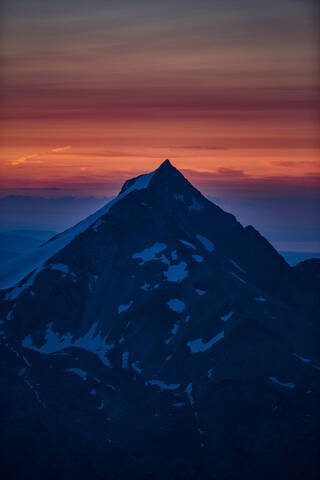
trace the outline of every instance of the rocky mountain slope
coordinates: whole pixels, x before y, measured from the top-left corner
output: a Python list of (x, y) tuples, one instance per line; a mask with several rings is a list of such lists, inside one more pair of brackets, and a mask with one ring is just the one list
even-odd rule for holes
[(125, 478), (197, 479), (316, 478), (319, 449), (319, 307), (314, 282), (304, 280), (304, 269), (292, 269), (268, 242), (251, 226), (243, 228), (235, 218), (209, 201), (184, 178), (167, 160), (155, 172), (127, 181), (116, 199), (84, 221), (42, 245), (31, 257), (20, 260), (2, 277), (1, 304), (1, 459), (4, 478), (100, 479)]

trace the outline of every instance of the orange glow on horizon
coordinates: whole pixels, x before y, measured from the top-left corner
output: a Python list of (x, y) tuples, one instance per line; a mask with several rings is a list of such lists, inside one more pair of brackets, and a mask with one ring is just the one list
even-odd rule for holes
[(178, 168), (191, 172), (208, 172), (208, 177), (231, 183), (245, 179), (309, 178), (319, 174), (318, 65), (317, 27), (314, 23), (315, 11), (310, 2), (278, 2), (257, 8), (256, 2), (248, 2), (239, 10), (237, 0), (231, 0), (231, 8), (227, 8), (220, 2), (200, 2), (196, 9), (188, 2), (169, 2), (143, 2), (138, 11), (135, 2), (128, 2), (123, 9), (115, 2), (100, 2), (91, 9), (81, 3), (67, 10), (58, 1), (40, 11), (33, 5), (16, 9), (11, 2), (5, 2), (4, 57), (2, 73), (3, 100), (2, 105), (3, 127), (1, 131), (1, 186), (4, 191), (26, 188), (62, 188), (82, 185), (83, 194), (94, 193), (94, 186), (105, 186), (105, 191), (115, 193), (127, 177), (155, 169), (165, 158), (170, 158)]
[[(209, 122), (168, 122), (149, 125), (147, 121), (131, 126), (126, 122), (119, 122), (115, 125), (88, 125), (81, 121), (73, 125), (57, 125), (53, 122), (48, 122), (44, 125), (39, 122), (33, 122), (33, 127), (22, 125), (17, 129), (16, 123), (7, 125), (5, 135), (7, 141), (2, 152), (4, 174), (0, 183), (3, 189), (12, 189), (24, 187), (45, 188), (76, 184), (90, 185), (106, 183), (106, 192), (116, 192), (120, 185), (126, 178), (155, 169), (165, 158), (169, 158), (178, 169), (205, 174), (219, 174), (216, 180), (240, 181), (245, 177), (257, 178), (272, 177), (301, 177), (319, 174), (318, 150), (316, 143), (316, 129), (311, 124), (306, 135), (299, 124), (286, 126), (276, 125), (271, 121), (254, 129), (253, 125), (233, 122), (219, 125), (219, 121)], [(18, 139), (13, 145), (10, 141), (11, 136)]]

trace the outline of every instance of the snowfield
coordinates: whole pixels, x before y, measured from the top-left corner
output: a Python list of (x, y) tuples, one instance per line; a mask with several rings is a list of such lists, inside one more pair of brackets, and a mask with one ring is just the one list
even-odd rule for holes
[(46, 261), (61, 250), (79, 235), (90, 227), (102, 217), (108, 213), (112, 206), (116, 204), (120, 200), (135, 190), (141, 190), (147, 188), (156, 170), (154, 172), (138, 177), (130, 187), (96, 212), (74, 226), (50, 240), (36, 249), (35, 251), (27, 255), (19, 257), (8, 264), (7, 269), (3, 271), (2, 277), (0, 280), (0, 289), (10, 288), (15, 285), (23, 279), (37, 268), (39, 272)]

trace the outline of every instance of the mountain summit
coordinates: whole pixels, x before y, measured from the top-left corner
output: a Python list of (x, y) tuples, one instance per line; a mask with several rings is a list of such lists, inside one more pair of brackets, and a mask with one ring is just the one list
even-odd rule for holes
[[(6, 439), (2, 448), (4, 467), (11, 478), (67, 478), (226, 479), (274, 477), (314, 478), (317, 444), (319, 380), (318, 323), (314, 316), (318, 305), (313, 287), (291, 268), (268, 242), (251, 226), (244, 228), (234, 217), (209, 201), (167, 160), (155, 171), (127, 181), (116, 198), (97, 212), (44, 244), (31, 255), (16, 263), (2, 280), (1, 303), (1, 372), (3, 385), (1, 430)], [(49, 458), (55, 461), (53, 470), (47, 468)]]

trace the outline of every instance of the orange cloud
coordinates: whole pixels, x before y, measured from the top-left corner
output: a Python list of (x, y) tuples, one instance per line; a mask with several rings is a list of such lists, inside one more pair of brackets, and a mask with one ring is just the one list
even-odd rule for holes
[[(29, 160), (46, 154), (51, 153), (58, 153), (69, 149), (72, 148), (72, 145), (65, 145), (67, 146), (59, 147), (47, 151), (33, 154), (19, 157), (19, 158), (10, 162), (12, 166), (17, 166), (24, 163)], [(38, 164), (41, 161), (37, 161)]]
[(278, 161), (270, 161), (265, 163), (274, 166), (288, 168), (302, 167), (303, 168), (308, 167), (312, 167), (319, 168), (320, 166), (320, 165), (319, 161), (307, 161), (309, 160), (294, 161), (286, 160), (282, 161), (276, 160)]
[(68, 150), (73, 147), (71, 146), (73, 145), (65, 145), (67, 146), (59, 147), (55, 148), (50, 151), (56, 153), (63, 151)]
[(33, 155), (23, 156), (18, 158), (18, 159), (11, 161), (11, 165), (16, 166), (26, 162), (28, 160), (36, 157), (40, 155), (38, 154), (31, 154)]

